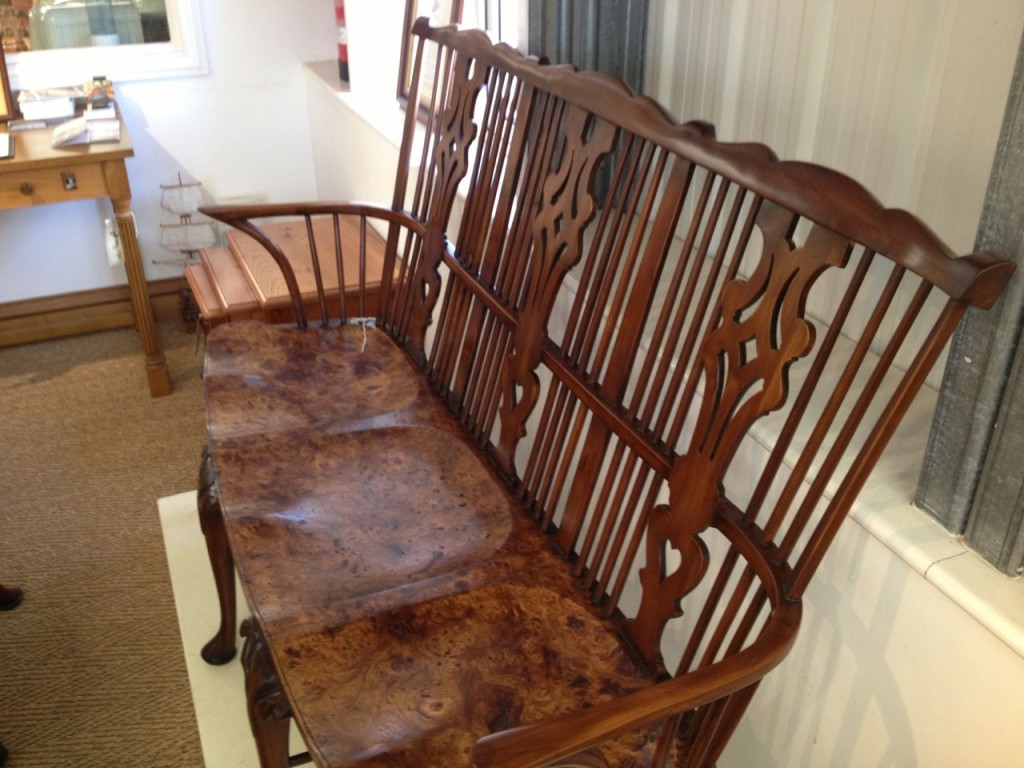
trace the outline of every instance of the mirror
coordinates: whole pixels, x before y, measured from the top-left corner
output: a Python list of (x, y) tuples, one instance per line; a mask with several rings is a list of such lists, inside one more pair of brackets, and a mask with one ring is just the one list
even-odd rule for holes
[(12, 85), (15, 89), (47, 87), (76, 84), (100, 74), (116, 81), (206, 73), (207, 67), (199, 20), (198, 0), (9, 0), (8, 4), (0, 5), (0, 22)]
[(10, 5), (0, 6), (0, 24), (5, 52), (20, 52), (109, 45), (169, 42), (170, 37), (165, 0), (10, 0)]

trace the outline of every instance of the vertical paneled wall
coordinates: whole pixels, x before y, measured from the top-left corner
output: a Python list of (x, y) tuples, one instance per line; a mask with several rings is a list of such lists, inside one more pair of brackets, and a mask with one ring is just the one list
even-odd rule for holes
[[(681, 120), (702, 119), (714, 123), (720, 140), (766, 142), (781, 159), (809, 160), (831, 166), (857, 179), (888, 207), (909, 209), (924, 220), (956, 251), (964, 254), (973, 248), (1024, 23), (1024, 1), (1010, 0), (752, 0), (650, 0), (645, 90)], [(940, 360), (928, 383), (938, 389), (944, 364)], [(813, 296), (808, 311), (817, 314)]]
[(838, 168), (862, 182), (887, 206), (908, 208), (923, 218), (956, 250), (966, 253), (973, 244), (1024, 21), (1024, 3), (1014, 0), (760, 0), (651, 0), (646, 91), (682, 119), (702, 118), (715, 123), (720, 139), (767, 142), (781, 158), (811, 160)]

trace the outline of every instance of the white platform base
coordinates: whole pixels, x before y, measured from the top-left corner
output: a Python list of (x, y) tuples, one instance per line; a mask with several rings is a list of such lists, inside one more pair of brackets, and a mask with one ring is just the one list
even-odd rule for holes
[[(221, 667), (208, 665), (200, 656), (200, 650), (220, 624), (214, 583), (197, 515), (195, 491), (159, 499), (158, 505), (188, 673), (206, 768), (259, 768), (259, 762), (249, 729), (245, 702), (244, 681), (239, 658)], [(306, 750), (293, 725), (291, 740), (292, 755)], [(239, 622), (248, 615), (248, 609), (240, 597), (238, 608)]]

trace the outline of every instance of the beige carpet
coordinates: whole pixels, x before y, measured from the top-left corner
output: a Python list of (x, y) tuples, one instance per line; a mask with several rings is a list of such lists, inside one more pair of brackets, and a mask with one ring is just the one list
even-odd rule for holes
[(193, 337), (166, 323), (159, 328), (175, 389), (171, 396), (153, 399), (148, 394), (138, 337), (133, 330), (120, 330), (0, 350), (0, 582), (25, 588), (25, 602), (15, 611), (0, 613), (0, 739), (12, 752), (7, 768), (179, 768), (203, 765), (158, 517), (157, 498), (193, 489), (205, 429), (200, 380), (201, 357)]

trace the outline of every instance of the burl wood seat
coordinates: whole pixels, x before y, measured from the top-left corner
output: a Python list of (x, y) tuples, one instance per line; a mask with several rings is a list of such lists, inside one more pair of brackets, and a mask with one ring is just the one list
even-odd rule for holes
[[(311, 204), (299, 206), (262, 206), (263, 225), (235, 217), (230, 208), (221, 208), (218, 216), (237, 225), (246, 238), (233, 240), (255, 284), (265, 286), (261, 304), (276, 317), (291, 316), (296, 324), (272, 325), (251, 321), (218, 324), (207, 334), (204, 379), (210, 444), (228, 444), (244, 436), (314, 430), (324, 433), (375, 424), (434, 423), (445, 409), (425, 396), (430, 390), (406, 355), (374, 324), (372, 315), (378, 311), (379, 289), (385, 273), (376, 235), (369, 223), (401, 222), (415, 233), (423, 228), (403, 214), (356, 205)], [(219, 630), (201, 652), (208, 663), (223, 664), (234, 658), (236, 635), (234, 562), (226, 536), (220, 498), (209, 457), (204, 455), (200, 471), (200, 518), (216, 580), (221, 617)], [(309, 307), (320, 317), (318, 327), (308, 328)], [(289, 299), (287, 313), (277, 297), (282, 285)], [(280, 265), (277, 278), (269, 274), (270, 265)], [(339, 297), (338, 285), (346, 286), (343, 300)], [(252, 251), (254, 246), (262, 247), (262, 256)], [(305, 243), (295, 233), (306, 232)], [(283, 234), (285, 243), (272, 239)]]
[[(206, 378), (210, 442), (199, 506), (222, 601), (222, 627), (203, 655), (223, 662), (234, 650), (233, 566), (253, 612), (243, 653), (250, 720), (264, 768), (284, 768), (292, 719), (318, 766), (392, 768), (482, 766), (713, 766), (763, 676), (784, 658), (799, 629), (802, 595), (849, 509), (967, 306), (991, 306), (1013, 268), (987, 254), (957, 258), (914, 217), (884, 208), (854, 181), (822, 167), (778, 162), (764, 146), (719, 144), (707, 124), (681, 124), (610, 78), (539, 65), (475, 32), (432, 29), (420, 19), (412, 82), (427, 125), (410, 108), (391, 210), (337, 203), (204, 210), (260, 239), (257, 219), (284, 215), (311, 222), (352, 215), (382, 222), (386, 245), (375, 318), (334, 317), (324, 288), (320, 327), (311, 327), (287, 257), (262, 237), (289, 286), (297, 326), (225, 325), (208, 336)], [(456, 234), (447, 238), (460, 185), (465, 205)], [(607, 190), (597, 195), (593, 179), (606, 167)]]
[(429, 389), (401, 350), (379, 329), (358, 325), (313, 329), (265, 325), (261, 323), (227, 324), (208, 335), (204, 378), (211, 438), (221, 440), (252, 433), (266, 433), (313, 427), (329, 432), (332, 422), (340, 429), (362, 421), (370, 422), (392, 412), (425, 407), (422, 395)]

